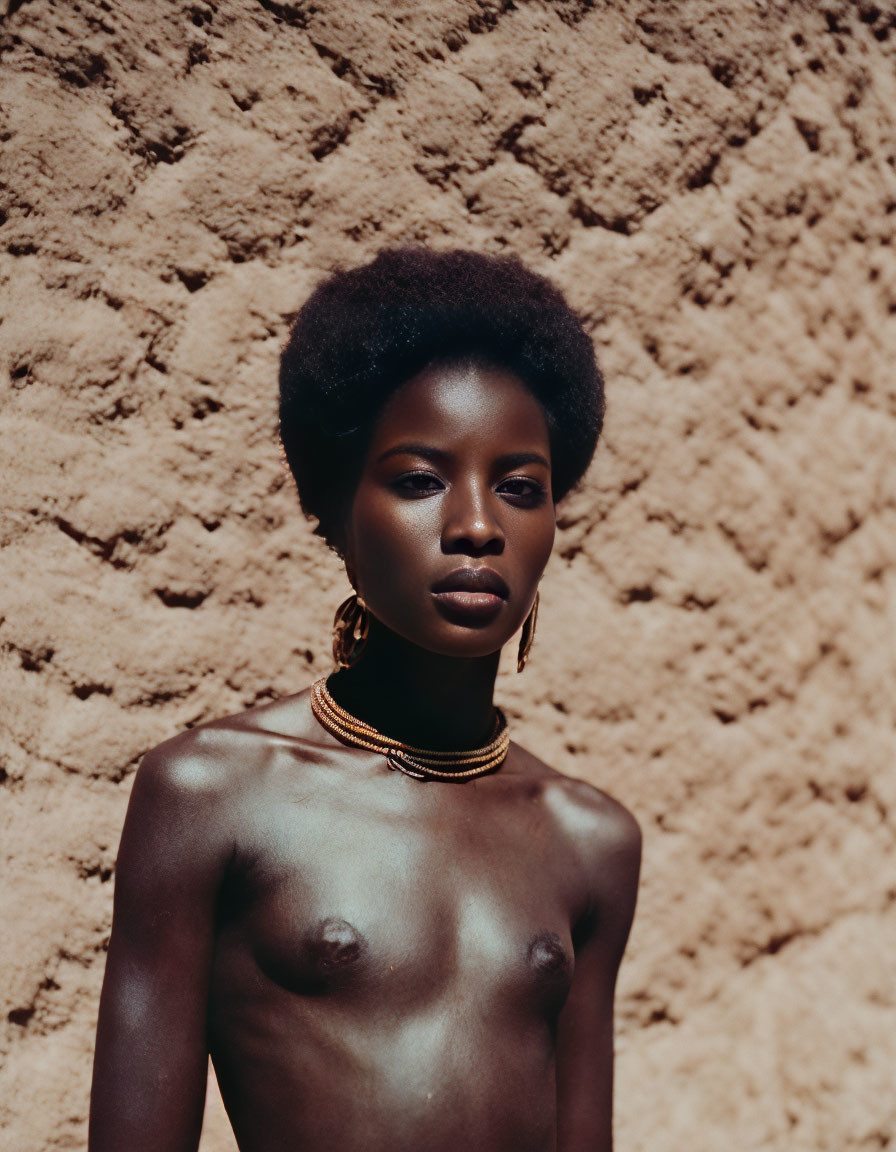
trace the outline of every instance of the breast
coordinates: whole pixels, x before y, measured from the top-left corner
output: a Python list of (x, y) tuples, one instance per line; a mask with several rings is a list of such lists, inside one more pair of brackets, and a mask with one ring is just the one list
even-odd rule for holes
[(574, 963), (571, 947), (566, 947), (557, 932), (544, 930), (530, 938), (526, 951), (526, 965), (533, 1003), (549, 1017), (554, 1017), (561, 1010), (569, 992), (573, 977)]
[(304, 927), (298, 932), (282, 932), (272, 925), (256, 939), (254, 950), (256, 963), (267, 976), (282, 986), (301, 994), (318, 995), (337, 988), (358, 977), (366, 969), (369, 952), (368, 942), (362, 932), (346, 919), (330, 916)]
[(537, 977), (549, 981), (567, 981), (571, 978), (572, 961), (557, 933), (546, 931), (538, 934), (530, 941), (527, 953), (528, 963)]

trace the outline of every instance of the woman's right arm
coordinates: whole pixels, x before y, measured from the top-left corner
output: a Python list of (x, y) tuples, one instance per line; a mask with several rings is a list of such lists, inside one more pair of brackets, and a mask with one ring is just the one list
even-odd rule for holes
[(190, 732), (149, 753), (138, 771), (128, 809), (116, 869), (113, 924), (100, 1007), (92, 1086), (89, 1152), (196, 1152), (201, 1129), (207, 1078), (206, 1010), (214, 939), (214, 901), (233, 846), (222, 811), (222, 769), (208, 753), (209, 740)]

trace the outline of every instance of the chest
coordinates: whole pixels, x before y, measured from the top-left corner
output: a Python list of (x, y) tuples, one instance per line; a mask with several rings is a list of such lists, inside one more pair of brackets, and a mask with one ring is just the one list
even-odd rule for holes
[(478, 996), (560, 1008), (573, 975), (572, 925), (575, 897), (562, 847), (536, 809), (525, 804), (440, 807), (435, 803), (406, 810), (344, 802), (305, 811), (299, 819), (269, 819), (235, 869), (223, 906), (224, 925), (267, 979), (296, 994), (380, 1003), (392, 1009), (463, 996), (472, 988)]

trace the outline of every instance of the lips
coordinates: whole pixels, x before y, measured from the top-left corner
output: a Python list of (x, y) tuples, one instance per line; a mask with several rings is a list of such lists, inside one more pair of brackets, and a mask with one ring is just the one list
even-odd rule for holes
[(432, 591), (437, 604), (448, 616), (484, 622), (496, 615), (509, 595), (509, 588), (501, 576), (492, 569), (481, 567), (463, 567), (455, 570), (433, 585)]
[(509, 589), (505, 581), (492, 569), (484, 567), (462, 567), (454, 570), (432, 587), (432, 591), (436, 594), (456, 592), (483, 593), (506, 599), (509, 594)]

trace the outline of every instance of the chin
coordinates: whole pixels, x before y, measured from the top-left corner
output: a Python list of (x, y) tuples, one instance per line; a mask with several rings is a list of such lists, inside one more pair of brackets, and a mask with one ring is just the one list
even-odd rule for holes
[(459, 659), (473, 660), (486, 658), (494, 655), (500, 651), (503, 645), (485, 645), (473, 646), (469, 645), (438, 649), (438, 654)]
[(430, 650), (442, 655), (465, 659), (476, 659), (491, 656), (500, 651), (513, 634), (507, 635), (505, 629), (501, 629), (498, 636), (494, 628), (482, 627), (456, 627), (452, 637), (440, 637), (431, 644)]
[(481, 659), (498, 653), (518, 629), (518, 625), (510, 628), (504, 612), (497, 617), (484, 618), (475, 616), (448, 618), (440, 614), (415, 621), (413, 625), (407, 618), (403, 621), (404, 627), (398, 627), (386, 620), (380, 620), (387, 628), (417, 647), (437, 655), (463, 659)]

